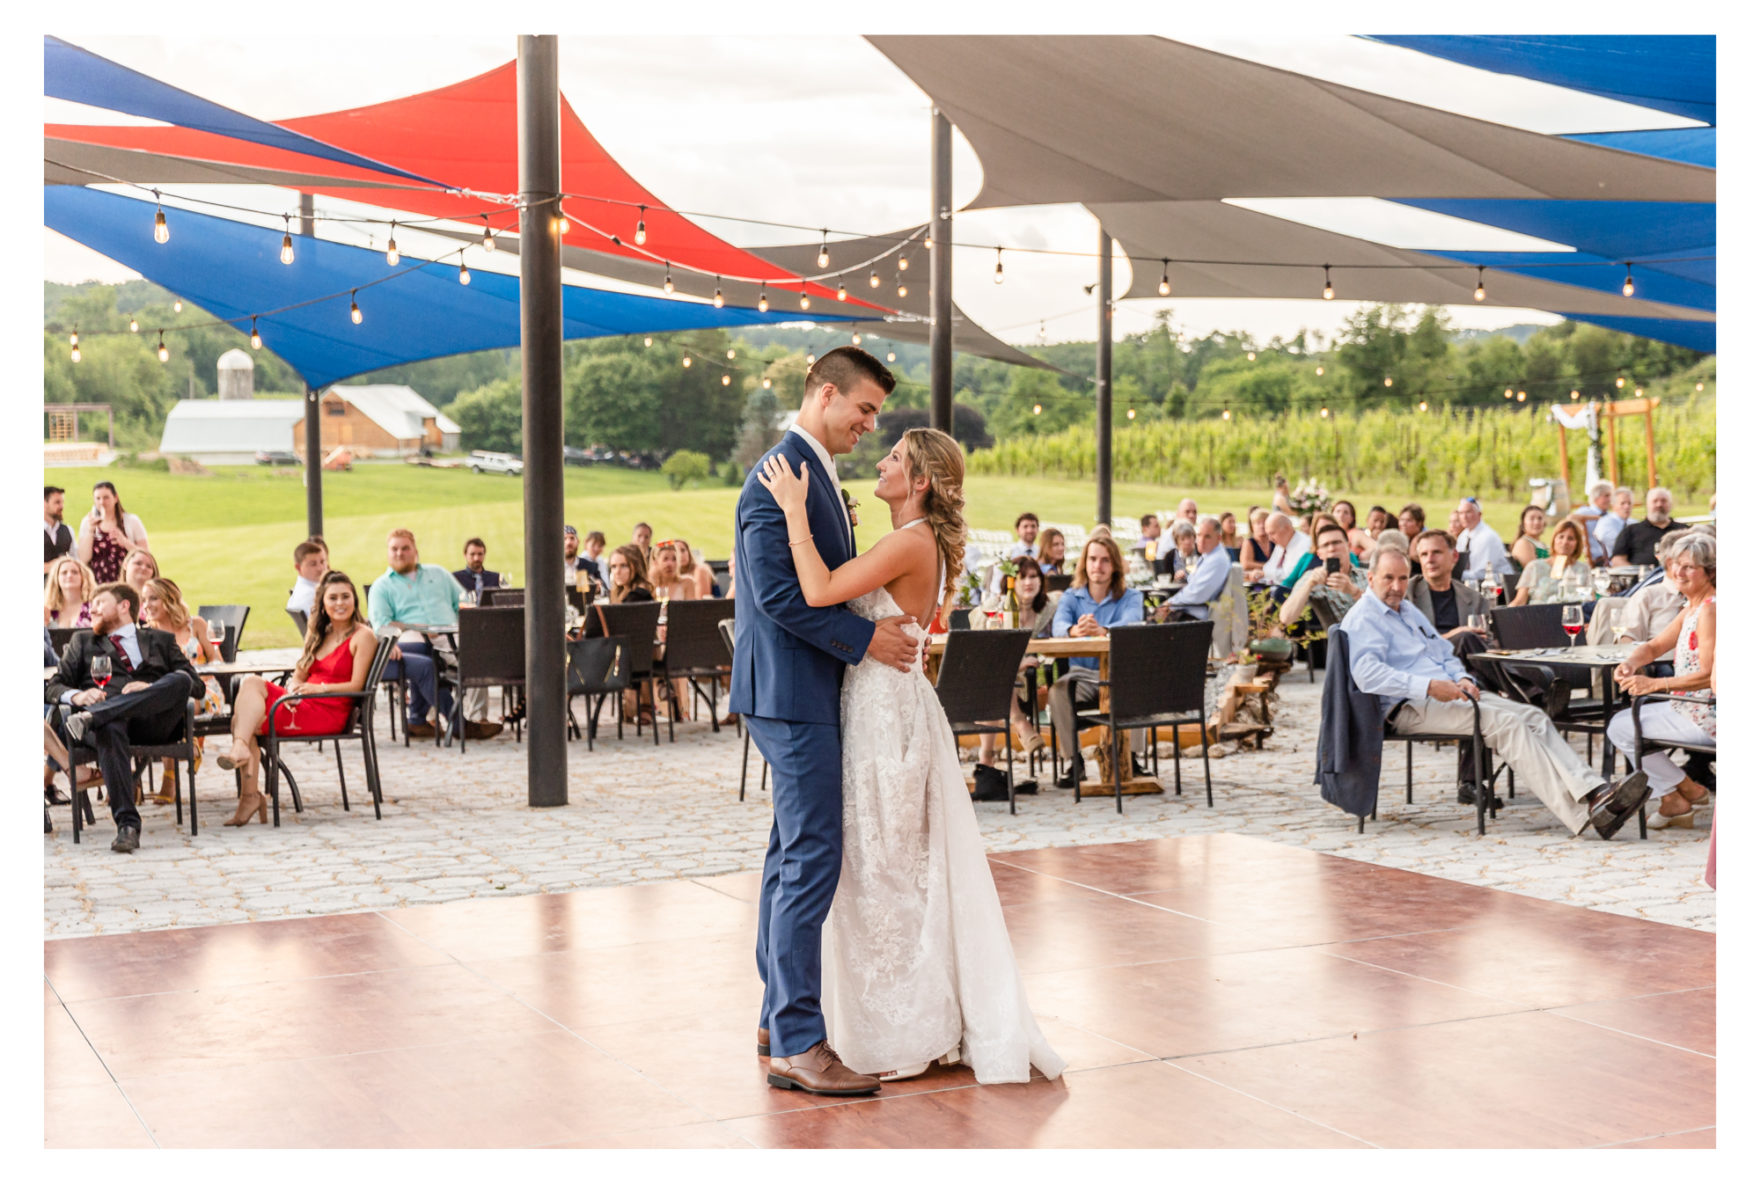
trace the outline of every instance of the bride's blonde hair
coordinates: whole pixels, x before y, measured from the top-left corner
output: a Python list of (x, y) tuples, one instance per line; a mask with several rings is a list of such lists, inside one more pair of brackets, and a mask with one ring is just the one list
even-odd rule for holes
[(905, 431), (903, 437), (910, 478), (925, 474), (930, 481), (923, 500), (924, 517), (929, 521), (945, 571), (943, 594), (950, 594), (963, 567), (966, 527), (963, 519), (964, 497), (963, 493), (964, 463), (963, 452), (951, 436), (941, 431), (927, 428), (914, 428)]

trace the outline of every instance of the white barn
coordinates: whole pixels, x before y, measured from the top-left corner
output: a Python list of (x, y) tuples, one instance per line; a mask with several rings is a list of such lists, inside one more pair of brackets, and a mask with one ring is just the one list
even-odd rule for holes
[(254, 399), (244, 400), (179, 400), (168, 416), (159, 447), (161, 454), (190, 458), (207, 465), (237, 465), (253, 463), (258, 450), (288, 451), (294, 449), (294, 424), (303, 420), (303, 401), (297, 397), (283, 400)]

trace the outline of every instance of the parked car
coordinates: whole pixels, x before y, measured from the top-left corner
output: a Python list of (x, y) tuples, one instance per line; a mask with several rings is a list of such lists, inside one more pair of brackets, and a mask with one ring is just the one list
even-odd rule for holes
[(516, 477), (523, 474), (524, 464), (522, 460), (509, 454), (485, 451), (473, 451), (467, 461), (468, 468), (476, 473), (505, 473)]
[(301, 460), (297, 454), (289, 450), (258, 450), (255, 455), (256, 463), (262, 465), (298, 465)]
[(578, 466), (587, 466), (594, 465), (596, 461), (594, 457), (589, 451), (574, 447), (564, 446), (563, 451), (563, 457), (565, 465)]

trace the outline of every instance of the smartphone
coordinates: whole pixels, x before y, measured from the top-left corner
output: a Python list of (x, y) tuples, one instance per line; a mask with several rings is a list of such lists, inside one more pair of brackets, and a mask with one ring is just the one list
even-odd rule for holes
[(1325, 559), (1325, 570), (1328, 576), (1341, 572), (1342, 567), (1340, 558), (1336, 557), (1330, 557)]

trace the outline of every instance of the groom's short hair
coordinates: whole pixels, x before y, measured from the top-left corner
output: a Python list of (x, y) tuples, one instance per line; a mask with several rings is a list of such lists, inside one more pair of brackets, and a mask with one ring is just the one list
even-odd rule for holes
[(817, 360), (808, 370), (803, 391), (803, 400), (826, 382), (833, 384), (841, 394), (848, 395), (863, 379), (872, 381), (886, 394), (890, 394), (896, 384), (896, 379), (887, 367), (874, 356), (860, 347), (845, 345), (833, 349)]

